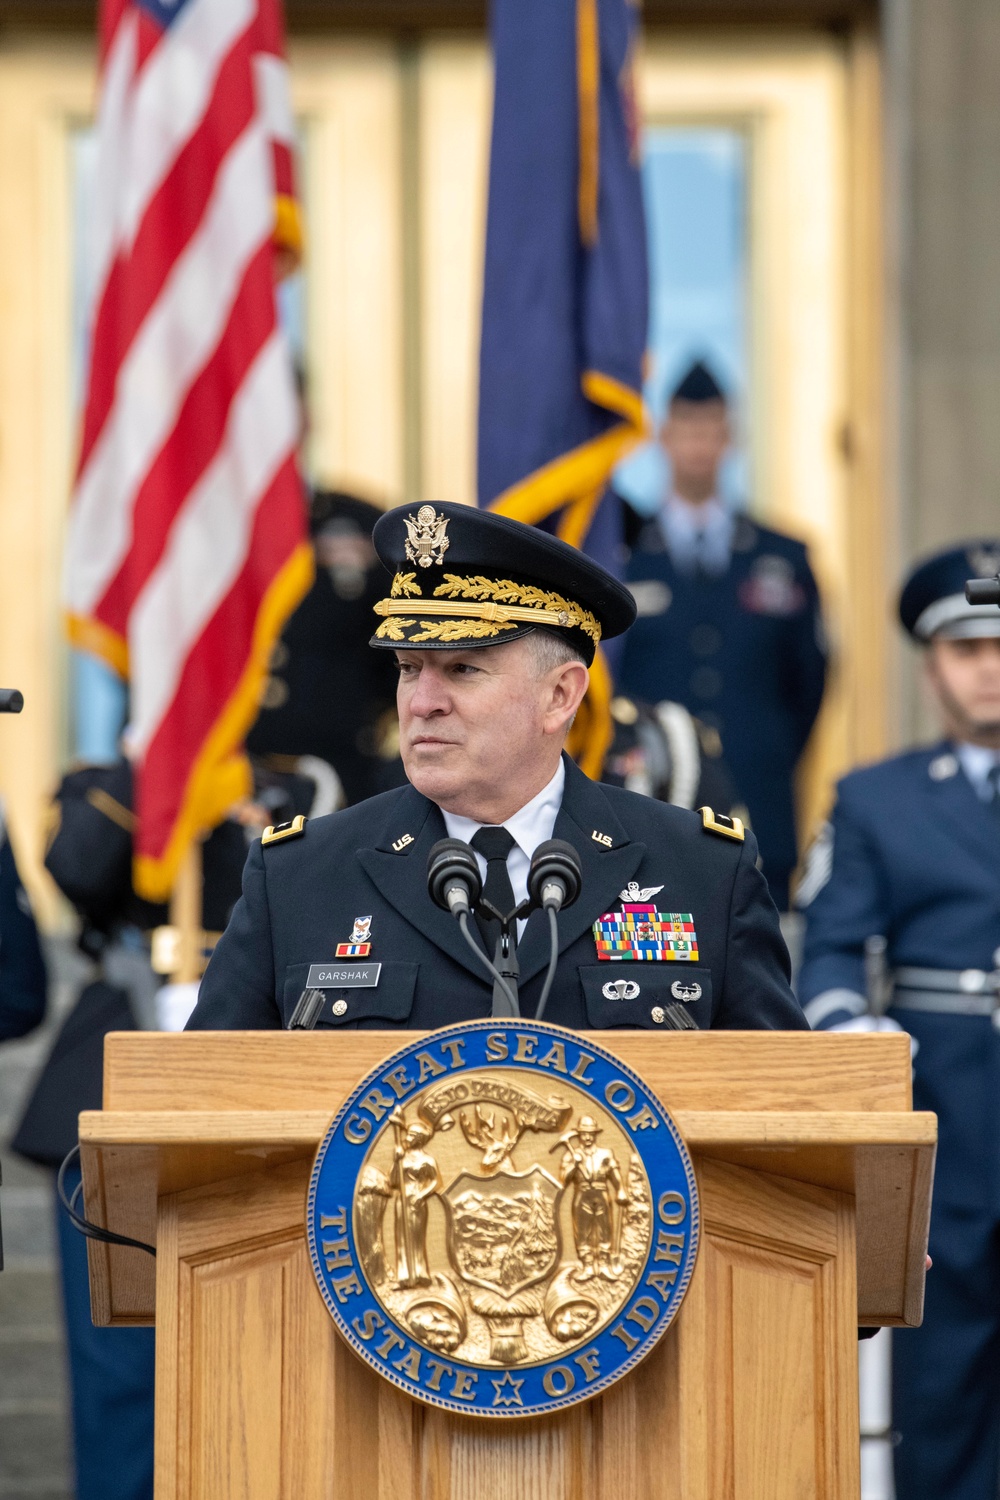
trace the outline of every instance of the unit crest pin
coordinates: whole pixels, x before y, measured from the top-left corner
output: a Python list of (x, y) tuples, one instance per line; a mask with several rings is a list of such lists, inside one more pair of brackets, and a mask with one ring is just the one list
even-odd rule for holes
[(347, 942), (337, 943), (334, 956), (339, 959), (348, 958), (363, 958), (368, 957), (371, 951), (371, 931), (372, 915), (355, 917), (351, 935)]

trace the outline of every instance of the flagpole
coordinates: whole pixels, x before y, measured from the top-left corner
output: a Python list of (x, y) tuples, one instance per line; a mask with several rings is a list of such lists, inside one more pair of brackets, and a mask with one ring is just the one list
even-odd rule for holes
[(181, 863), (173, 889), (170, 906), (170, 922), (177, 935), (176, 958), (177, 967), (171, 977), (174, 983), (196, 983), (200, 981), (202, 970), (203, 931), (202, 924), (203, 874), (201, 840), (197, 839), (191, 843)]

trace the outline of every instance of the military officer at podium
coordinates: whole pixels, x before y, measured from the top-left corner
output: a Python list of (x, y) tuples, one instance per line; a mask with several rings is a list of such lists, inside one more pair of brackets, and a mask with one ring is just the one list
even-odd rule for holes
[[(914, 1038), (914, 1108), (936, 1111), (940, 1129), (923, 1326), (893, 1333), (893, 1426), (901, 1436), (894, 1453), (897, 1495), (903, 1500), (997, 1500), (1000, 1463), (1000, 609), (967, 604), (963, 584), (971, 575), (991, 576), (1000, 568), (1000, 539), (963, 546), (932, 557), (915, 569), (901, 594), (900, 615), (907, 632), (923, 649), (926, 678), (938, 705), (945, 737), (938, 743), (854, 772), (841, 783), (831, 821), (809, 856), (799, 896), (808, 918), (799, 992), (813, 1027), (851, 1029), (902, 1027)], [(884, 946), (888, 973), (873, 972), (872, 955)]]
[[(776, 912), (757, 864), (756, 842), (734, 817), (685, 810), (587, 780), (561, 748), (586, 688), (597, 642), (625, 631), (635, 618), (632, 594), (601, 567), (548, 534), (509, 519), (454, 504), (389, 511), (374, 528), (375, 547), (390, 576), (375, 609), (373, 648), (395, 654), (402, 755), (409, 784), (332, 815), (268, 831), (248, 856), (241, 898), (202, 981), (191, 1028), (278, 1028), (288, 1023), (305, 989), (318, 984), (327, 996), (318, 1025), (429, 1028), (491, 1015), (492, 982), (450, 913), (435, 905), (427, 889), (428, 853), (446, 835), (472, 844), (488, 896), (503, 911), (525, 897), (530, 857), (552, 836), (574, 844), (582, 869), (581, 896), (558, 915), (559, 961), (545, 1019), (573, 1028), (664, 1028), (680, 1017), (699, 1027), (804, 1029), (803, 1015), (789, 987), (788, 963)], [(521, 1014), (535, 1015), (549, 959), (548, 916), (538, 911), (516, 923)], [(483, 955), (494, 955), (495, 926), (477, 918)]]

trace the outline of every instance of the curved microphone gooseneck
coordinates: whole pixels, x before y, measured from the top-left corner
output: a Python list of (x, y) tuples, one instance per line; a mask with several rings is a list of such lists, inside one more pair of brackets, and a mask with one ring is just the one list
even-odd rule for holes
[(487, 971), (508, 1001), (511, 1017), (520, 1015), (517, 999), (507, 982), (476, 942), (469, 929), (469, 916), (481, 897), (482, 883), (475, 855), (470, 846), (457, 839), (446, 838), (435, 843), (428, 856), (428, 891), (435, 904), (455, 916), (465, 940), (478, 961)]
[(551, 839), (538, 846), (532, 858), (527, 881), (528, 896), (533, 906), (545, 910), (548, 915), (550, 942), (550, 957), (545, 981), (535, 1016), (536, 1020), (542, 1020), (554, 980), (558, 959), (558, 932), (557, 915), (560, 910), (572, 904), (579, 897), (582, 881), (582, 868), (577, 850), (566, 841)]

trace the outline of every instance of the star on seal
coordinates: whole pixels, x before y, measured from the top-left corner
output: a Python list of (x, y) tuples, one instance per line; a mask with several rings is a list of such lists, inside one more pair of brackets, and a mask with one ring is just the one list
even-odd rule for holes
[(632, 904), (645, 903), (660, 892), (663, 888), (663, 884), (640, 888), (637, 882), (631, 880), (625, 889), (619, 893), (619, 897), (624, 903)]
[(493, 1379), (492, 1383), (496, 1392), (493, 1405), (512, 1406), (510, 1405), (524, 1406), (520, 1393), (521, 1388), (524, 1383), (523, 1379), (514, 1379), (508, 1370), (501, 1380)]

